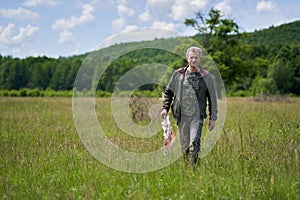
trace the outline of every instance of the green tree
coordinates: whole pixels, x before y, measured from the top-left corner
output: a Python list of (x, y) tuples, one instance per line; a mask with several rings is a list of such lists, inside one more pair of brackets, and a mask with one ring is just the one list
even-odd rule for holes
[[(294, 58), (291, 62), (291, 67), (295, 68), (294, 69), (294, 75), (293, 86), (291, 90), (291, 92), (298, 95), (300, 94), (300, 89), (299, 91), (300, 85), (300, 55), (295, 56)], [(300, 51), (300, 48), (299, 49)]]
[(47, 73), (42, 63), (38, 62), (32, 66), (32, 75), (31, 75), (29, 87), (32, 88), (37, 88), (43, 90), (47, 88), (48, 84), (48, 78)]
[(66, 78), (66, 88), (67, 90), (71, 90), (73, 88), (74, 82), (75, 81), (78, 70), (79, 69), (81, 64), (81, 60), (78, 58), (72, 58), (70, 61), (70, 69), (68, 73), (67, 71)]
[(252, 93), (254, 96), (257, 95), (266, 95), (275, 94), (277, 90), (277, 85), (275, 81), (271, 78), (264, 78), (260, 76), (257, 76), (253, 82), (252, 87)]
[(69, 74), (70, 68), (70, 64), (68, 60), (64, 58), (60, 58), (59, 61), (59, 62), (50, 81), (50, 88), (56, 90), (65, 90), (68, 88), (66, 79), (68, 72)]
[[(208, 18), (205, 18), (203, 14), (199, 11), (200, 12), (196, 12), (196, 18), (190, 18), (185, 20), (184, 24), (187, 26), (191, 26), (195, 28), (200, 33), (200, 37), (204, 38), (203, 44), (204, 43), (204, 48), (209, 48), (211, 45), (211, 38), (213, 37), (217, 38), (218, 43), (224, 41), (226, 45), (227, 44), (228, 44), (230, 34), (238, 33), (239, 31), (239, 27), (235, 21), (231, 19), (223, 19), (223, 17), (220, 10), (214, 9), (213, 8), (209, 11), (208, 16)], [(231, 40), (234, 41), (236, 40)]]
[[(115, 86), (121, 77), (123, 75), (128, 71), (133, 68), (136, 64), (132, 59), (124, 58), (119, 58), (113, 62), (107, 67), (100, 80), (99, 79), (98, 89), (110, 92), (113, 92)], [(123, 88), (124, 90), (127, 88)], [(125, 87), (127, 86), (122, 86)]]
[(8, 59), (2, 62), (1, 67), (0, 76), (0, 80), (1, 88), (10, 90), (15, 89), (17, 90), (24, 87), (26, 85), (27, 81), (26, 77), (27, 77), (26, 73), (26, 69), (24, 67), (23, 63), (21, 59), (16, 58), (14, 59)]
[(293, 85), (294, 77), (294, 70), (290, 62), (284, 62), (283, 60), (279, 59), (272, 65), (270, 67), (268, 74), (268, 78), (270, 78), (274, 80), (276, 84), (277, 88), (280, 92), (281, 94), (290, 93)]
[(239, 33), (239, 26), (233, 21), (235, 20), (229, 19), (222, 19), (220, 24), (215, 28), (216, 30), (216, 36), (223, 38), (226, 42), (227, 44), (229, 34), (236, 33), (236, 34)]
[(1, 89), (8, 89), (9, 85), (8, 84), (8, 78), (10, 75), (10, 68), (12, 61), (9, 60), (11, 59), (6, 59), (8, 60), (4, 60), (1, 64), (0, 69), (0, 85)]

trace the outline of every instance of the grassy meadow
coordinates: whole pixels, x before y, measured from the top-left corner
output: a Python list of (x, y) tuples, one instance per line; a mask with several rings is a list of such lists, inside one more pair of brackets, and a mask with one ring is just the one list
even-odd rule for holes
[[(248, 98), (228, 98), (226, 119), (223, 131), (218, 142), (210, 153), (202, 159), (198, 167), (195, 171), (180, 158), (169, 166), (157, 171), (141, 174), (127, 173), (114, 170), (97, 161), (84, 147), (76, 131), (72, 114), (72, 98), (56, 97), (57, 98), (0, 97), (0, 199), (189, 199), (300, 199), (300, 193), (300, 102), (300, 98), (293, 98), (291, 102), (258, 102)], [(134, 150), (137, 144), (141, 143), (138, 139), (122, 134), (114, 122), (111, 114), (109, 98), (97, 98), (97, 116), (111, 139), (123, 148)], [(149, 149), (159, 148), (162, 143), (162, 136), (155, 136), (150, 143), (143, 140), (143, 147)]]

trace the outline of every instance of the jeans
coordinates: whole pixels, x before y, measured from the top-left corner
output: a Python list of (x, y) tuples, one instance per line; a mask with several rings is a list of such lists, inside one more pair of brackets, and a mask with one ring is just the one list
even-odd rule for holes
[(186, 153), (191, 149), (189, 148), (193, 148), (193, 153), (197, 154), (200, 150), (200, 141), (202, 132), (203, 124), (203, 119), (199, 119), (199, 117), (197, 116), (181, 116), (181, 118), (178, 124), (179, 128), (180, 137), (181, 149), (182, 153)]

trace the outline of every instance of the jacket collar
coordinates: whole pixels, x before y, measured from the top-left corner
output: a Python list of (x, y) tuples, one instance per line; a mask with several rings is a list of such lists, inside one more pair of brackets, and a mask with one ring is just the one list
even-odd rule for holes
[[(181, 75), (184, 75), (186, 72), (189, 66), (188, 65), (179, 69), (178, 70)], [(209, 74), (209, 73), (206, 69), (205, 71), (201, 65), (200, 70), (201, 77), (203, 77)]]

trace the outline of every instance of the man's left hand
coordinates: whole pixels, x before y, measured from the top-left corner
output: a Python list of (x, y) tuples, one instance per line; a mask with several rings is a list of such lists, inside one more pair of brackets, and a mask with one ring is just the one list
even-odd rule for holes
[(209, 120), (208, 129), (210, 131), (212, 131), (214, 129), (215, 125), (215, 121), (213, 120)]

